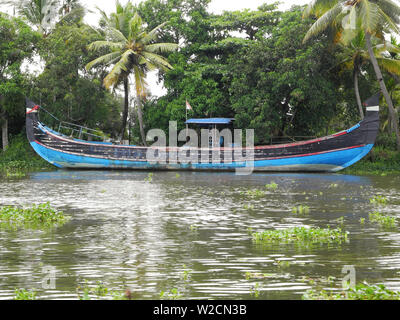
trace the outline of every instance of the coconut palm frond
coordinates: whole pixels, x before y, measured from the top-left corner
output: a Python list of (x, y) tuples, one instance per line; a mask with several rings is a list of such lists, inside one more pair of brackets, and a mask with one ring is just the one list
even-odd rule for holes
[(306, 34), (303, 40), (303, 43), (307, 42), (311, 37), (319, 34), (327, 28), (336, 20), (338, 15), (342, 12), (343, 8), (341, 3), (337, 3), (336, 5), (321, 16), (311, 27)]
[(128, 42), (128, 40), (123, 33), (119, 30), (111, 26), (108, 26), (105, 30), (106, 35), (107, 39), (117, 42), (120, 42), (125, 41), (123, 42)]
[(379, 6), (382, 11), (395, 23), (397, 24), (400, 23), (400, 6), (393, 1), (389, 0), (379, 0)]
[(146, 96), (147, 83), (145, 80), (145, 75), (143, 71), (139, 66), (135, 65), (133, 68), (134, 72), (135, 83), (136, 93), (138, 97), (145, 98)]
[(136, 38), (138, 38), (138, 36), (141, 32), (142, 31), (143, 23), (142, 19), (136, 12), (129, 22), (129, 39)]
[(167, 71), (169, 69), (173, 69), (173, 67), (169, 64), (167, 60), (161, 56), (154, 53), (146, 52), (142, 52), (142, 56), (147, 60), (148, 60), (153, 64), (160, 68), (161, 68), (165, 71)]
[(394, 22), (392, 18), (387, 15), (381, 8), (378, 8), (379, 13), (384, 23), (385, 25), (386, 23), (386, 27), (389, 31), (393, 31), (398, 34), (399, 32), (400, 34), (400, 30), (396, 23)]
[(121, 81), (122, 77), (126, 70), (124, 69), (126, 69), (120, 61), (116, 63), (108, 75), (104, 78), (103, 82), (104, 86), (108, 89), (112, 87), (113, 86), (115, 87)]
[(308, 17), (313, 13), (314, 13), (314, 10), (316, 5), (318, 1), (319, 0), (314, 0), (310, 3), (309, 3), (303, 11), (303, 18), (307, 18)]
[(108, 26), (110, 26), (110, 21), (108, 16), (106, 12), (97, 6), (95, 8), (97, 9), (98, 13), (100, 13), (101, 18), (101, 22), (105, 23)]
[(94, 60), (88, 63), (85, 67), (86, 70), (89, 70), (99, 64), (103, 64), (107, 65), (112, 63), (115, 59), (119, 58), (120, 54), (119, 52), (114, 52), (107, 54), (97, 58)]
[(377, 57), (378, 62), (381, 67), (390, 73), (397, 75), (400, 75), (400, 60), (393, 59), (389, 58), (381, 57)]
[(148, 52), (154, 53), (159, 52), (157, 53), (170, 52), (177, 50), (178, 48), (178, 44), (170, 43), (157, 43), (153, 44), (150, 44), (145, 46), (145, 50)]
[(89, 50), (98, 51), (102, 49), (107, 49), (113, 51), (118, 51), (122, 49), (125, 45), (125, 42), (120, 42), (102, 41), (94, 41), (96, 42), (92, 42), (88, 47)]
[(371, 2), (368, 0), (361, 0), (360, 5), (359, 12), (361, 23), (362, 28), (367, 32), (370, 34), (374, 34), (376, 30), (380, 20), (381, 15), (379, 12), (379, 8), (376, 4)]
[(303, 18), (306, 18), (312, 15), (314, 15), (318, 17), (321, 16), (327, 11), (331, 8), (338, 3), (338, 0), (314, 0), (310, 3), (309, 3), (303, 11)]
[(161, 28), (162, 28), (169, 22), (165, 22), (157, 26), (145, 35), (141, 40), (141, 41), (143, 44), (147, 44), (154, 40), (156, 40), (157, 36), (157, 34)]
[(357, 29), (357, 8), (356, 6), (352, 6), (348, 15), (345, 16), (343, 20), (344, 25), (343, 26), (343, 31), (341, 37), (341, 41), (346, 45), (355, 38), (359, 35), (359, 31)]

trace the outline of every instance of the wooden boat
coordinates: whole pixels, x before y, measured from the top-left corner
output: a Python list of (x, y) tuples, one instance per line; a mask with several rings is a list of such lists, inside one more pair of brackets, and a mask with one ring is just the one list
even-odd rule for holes
[[(251, 150), (247, 148), (239, 149), (234, 147), (230, 148), (195, 148), (198, 156), (198, 161), (182, 163), (172, 156), (181, 150), (177, 147), (146, 147), (115, 144), (107, 142), (96, 142), (72, 138), (51, 129), (39, 121), (38, 114), (40, 107), (27, 99), (26, 120), (27, 136), (32, 147), (40, 156), (52, 164), (60, 168), (132, 169), (165, 170), (203, 170), (230, 171), (251, 166), (253, 171), (287, 171), (336, 172), (353, 164), (365, 156), (373, 148), (379, 127), (379, 94), (372, 97), (365, 102), (366, 110), (366, 117), (351, 128), (325, 137), (292, 143), (274, 145), (256, 146)], [(149, 161), (146, 154), (150, 151), (165, 155), (164, 162)], [(247, 161), (242, 157), (251, 152), (253, 153), (254, 161)], [(213, 160), (213, 152), (219, 152), (219, 161)], [(232, 157), (226, 157), (227, 153)]]

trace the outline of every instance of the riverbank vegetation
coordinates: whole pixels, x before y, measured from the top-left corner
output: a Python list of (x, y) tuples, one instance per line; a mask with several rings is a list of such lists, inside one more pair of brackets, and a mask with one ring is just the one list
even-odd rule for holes
[(2, 176), (7, 178), (18, 177), (24, 177), (29, 171), (50, 170), (55, 168), (36, 154), (30, 145), (24, 133), (12, 136), (11, 143), (5, 151), (0, 151), (0, 177)]
[[(52, 1), (54, 7), (46, 13), (41, 13), (42, 2), (22, 0), (16, 3), (9, 1), (0, 7), (0, 11), (15, 12), (15, 16), (4, 13), (0, 15), (1, 32), (0, 87), (0, 114), (3, 136), (2, 149), (17, 142), (13, 137), (24, 131), (24, 96), (29, 97), (50, 112), (58, 119), (93, 128), (115, 140), (127, 139), (133, 144), (145, 144), (145, 132), (152, 127), (167, 131), (169, 120), (177, 120), (179, 129), (184, 129), (185, 101), (189, 101), (194, 110), (189, 111), (189, 117), (233, 117), (237, 128), (254, 128), (256, 144), (266, 144), (293, 136), (312, 137), (326, 135), (347, 128), (363, 117), (365, 111), (360, 103), (382, 88), (382, 82), (375, 79), (376, 67), (368, 49), (373, 47), (390, 100), (381, 98), (381, 126), (376, 147), (364, 160), (344, 172), (349, 173), (400, 172), (400, 163), (396, 107), (400, 102), (400, 48), (396, 38), (389, 35), (398, 33), (398, 29), (387, 23), (381, 29), (380, 22), (367, 27), (363, 23), (366, 9), (356, 3), (353, 12), (360, 20), (356, 34), (350, 34), (342, 27), (331, 31), (328, 21), (321, 21), (319, 30), (314, 27), (316, 19), (329, 8), (322, 7), (313, 14), (313, 7), (295, 6), (282, 12), (277, 4), (264, 4), (254, 11), (245, 10), (215, 14), (208, 10), (209, 0), (147, 0), (136, 5), (129, 2), (123, 5), (116, 1), (115, 13), (109, 14), (99, 10), (99, 25), (89, 26), (85, 21), (86, 11), (81, 1)], [(165, 89), (162, 95), (154, 96), (146, 81), (150, 71), (156, 72)], [(385, 17), (396, 23), (398, 7), (390, 3), (390, 13), (384, 6)], [(42, 110), (42, 120), (57, 129), (57, 121)], [(40, 14), (34, 17), (25, 13), (23, 7), (29, 4)], [(134, 48), (132, 40), (141, 46)]]

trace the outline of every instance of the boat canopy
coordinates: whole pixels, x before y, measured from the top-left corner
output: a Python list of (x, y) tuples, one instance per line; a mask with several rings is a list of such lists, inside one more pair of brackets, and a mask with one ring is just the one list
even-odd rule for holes
[(216, 125), (217, 124), (230, 124), (235, 119), (233, 118), (200, 118), (196, 119), (189, 119), (184, 123), (189, 124), (197, 124), (208, 125), (212, 124)]

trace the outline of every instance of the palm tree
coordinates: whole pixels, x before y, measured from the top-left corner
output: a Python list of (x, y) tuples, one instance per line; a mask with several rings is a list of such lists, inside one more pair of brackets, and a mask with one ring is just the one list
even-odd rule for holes
[[(371, 59), (366, 49), (365, 36), (363, 30), (359, 30), (357, 36), (346, 45), (343, 46), (346, 57), (342, 62), (347, 69), (353, 70), (353, 77), (356, 99), (361, 119), (364, 118), (363, 108), (359, 91), (358, 80), (360, 74), (363, 66)], [(374, 54), (376, 57), (380, 67), (394, 76), (400, 76), (400, 60), (395, 59), (393, 55), (400, 53), (400, 48), (388, 41), (384, 41), (382, 42), (374, 43), (373, 48)]]
[[(61, 22), (68, 23), (81, 20), (85, 14), (85, 9), (79, 4), (79, 0), (64, 0), (64, 1), (60, 9), (57, 9), (61, 6), (60, 0), (4, 0), (4, 5), (13, 6), (19, 16), (23, 17), (32, 25), (36, 27), (37, 31), (43, 35), (43, 37), (47, 37), (52, 31), (56, 25), (56, 24)], [(59, 15), (60, 12), (61, 18)]]
[(90, 44), (88, 49), (97, 51), (106, 50), (110, 53), (103, 55), (87, 64), (86, 69), (88, 70), (95, 66), (100, 64), (113, 65), (112, 69), (102, 82), (106, 88), (114, 87), (123, 84), (125, 94), (121, 133), (121, 139), (123, 140), (125, 135), (129, 105), (129, 76), (133, 75), (135, 86), (137, 104), (136, 104), (141, 136), (144, 145), (146, 145), (146, 140), (144, 131), (141, 107), (142, 101), (146, 99), (147, 91), (146, 75), (149, 70), (159, 70), (166, 71), (173, 68), (166, 59), (158, 53), (169, 52), (177, 49), (178, 45), (173, 43), (156, 43), (158, 31), (166, 24), (164, 23), (147, 32), (141, 18), (134, 9), (133, 5), (129, 1), (123, 8), (117, 0), (116, 5), (116, 12), (109, 17), (101, 11), (103, 18), (101, 22), (106, 31), (105, 40), (101, 41), (96, 41)]
[(59, 4), (59, 0), (5, 0), (4, 3), (6, 5), (13, 6), (19, 16), (25, 17), (28, 21), (30, 23), (37, 28), (38, 31), (45, 36), (47, 35), (53, 24), (57, 15), (57, 8)]
[[(305, 42), (314, 36), (327, 29), (334, 29), (338, 37), (345, 41), (349, 41), (355, 37), (360, 29), (364, 32), (366, 45), (369, 56), (383, 95), (388, 105), (390, 116), (395, 119), (396, 115), (391, 98), (386, 87), (383, 76), (373, 49), (372, 41), (372, 37), (383, 39), (385, 34), (393, 31), (399, 34), (399, 29), (397, 25), (400, 21), (400, 7), (395, 3), (390, 0), (313, 0), (306, 8), (304, 12), (304, 17), (314, 14), (318, 17), (317, 21), (313, 24), (306, 34), (303, 41)], [(396, 136), (397, 148), (400, 151), (400, 137), (398, 119), (394, 123)]]

